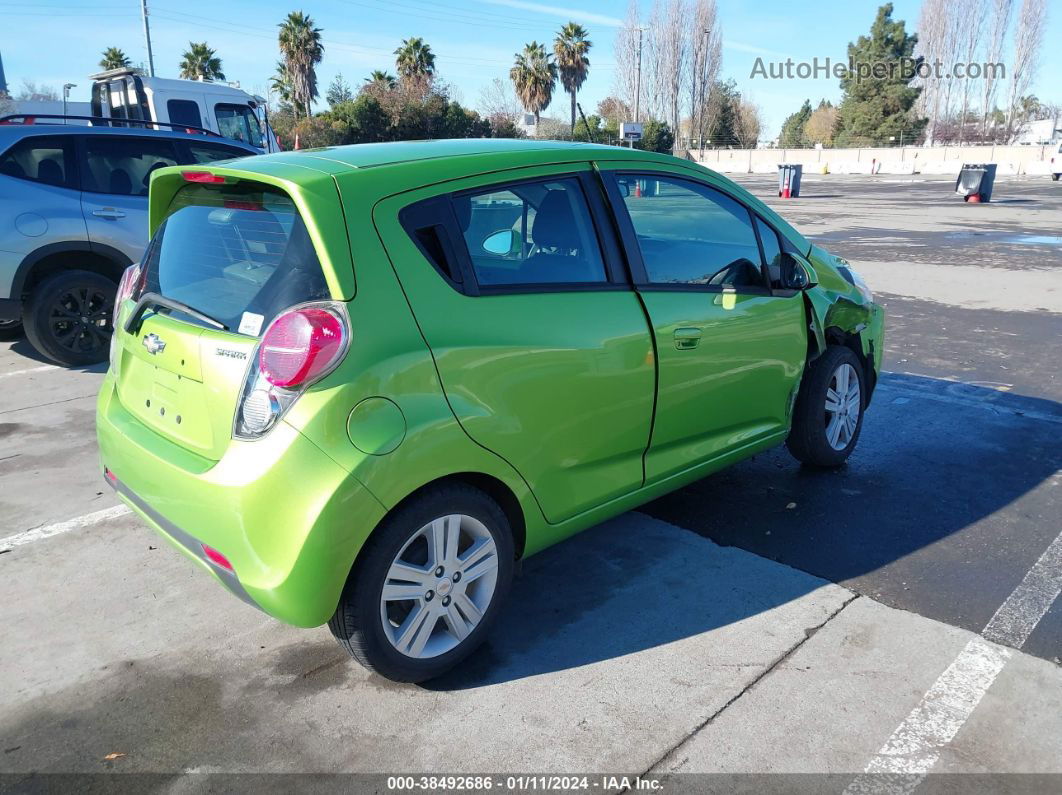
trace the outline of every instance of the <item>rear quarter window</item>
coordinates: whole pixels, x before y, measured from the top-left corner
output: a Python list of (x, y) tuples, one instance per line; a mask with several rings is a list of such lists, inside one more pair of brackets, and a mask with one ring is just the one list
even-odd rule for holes
[(277, 189), (253, 183), (219, 186), (187, 185), (178, 191), (147, 252), (144, 290), (158, 293), (185, 304), (221, 322), (229, 330), (257, 336), (276, 315), (293, 305), (331, 297), (320, 263), (303, 220), (290, 197)]

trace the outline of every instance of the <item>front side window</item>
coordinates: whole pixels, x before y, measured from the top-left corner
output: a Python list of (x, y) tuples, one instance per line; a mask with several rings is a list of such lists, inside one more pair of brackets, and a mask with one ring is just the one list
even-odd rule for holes
[(772, 288), (780, 290), (784, 286), (781, 281), (781, 257), (782, 251), (778, 234), (757, 215), (756, 223), (760, 238)]
[(251, 182), (233, 185), (211, 186), (187, 185), (177, 192), (170, 207), (170, 214), (156, 232), (145, 257), (146, 271), (144, 290), (155, 292), (183, 303), (221, 322), (227, 329), (257, 336), (280, 311), (297, 304), (330, 297), (324, 274), (307, 229), (290, 196), (276, 189)]
[(635, 232), (650, 283), (665, 285), (704, 285), (735, 289), (765, 286), (760, 265), (760, 253), (748, 210), (732, 198), (708, 186), (679, 178), (641, 175), (618, 175), (617, 182)]
[(477, 282), (482, 286), (593, 283), (607, 282), (605, 266), (586, 199), (578, 179), (573, 177), (498, 186), (475, 193), (458, 195), (452, 199)]
[(73, 158), (73, 138), (66, 136), (58, 137), (32, 136), (24, 139), (14, 145), (0, 157), (0, 174), (60, 187), (71, 187), (71, 181)]
[(162, 167), (176, 165), (177, 160), (173, 144), (168, 140), (118, 136), (95, 135), (85, 137), (85, 156), (82, 189), (86, 191), (119, 195), (147, 196), (152, 172)]
[(249, 144), (256, 147), (263, 147), (263, 139), (258, 120), (254, 112), (249, 106), (232, 104), (218, 104), (214, 107), (219, 131), (223, 136)]

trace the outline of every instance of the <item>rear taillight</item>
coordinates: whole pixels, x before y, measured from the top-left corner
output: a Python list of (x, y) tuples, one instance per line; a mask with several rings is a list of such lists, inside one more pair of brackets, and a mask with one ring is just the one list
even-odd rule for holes
[(112, 327), (117, 328), (119, 316), (122, 304), (131, 297), (140, 276), (141, 266), (138, 264), (134, 264), (125, 269), (119, 283), (113, 309)]
[(341, 361), (349, 345), (350, 332), (345, 307), (337, 303), (313, 303), (289, 309), (274, 319), (263, 335), (250, 368), (235, 418), (234, 437), (254, 440), (265, 434), (307, 388), (331, 372)]
[(291, 388), (313, 380), (332, 367), (344, 345), (344, 324), (338, 316), (323, 308), (308, 307), (286, 313), (276, 318), (266, 331), (259, 348), (258, 359), (262, 375), (273, 386)]

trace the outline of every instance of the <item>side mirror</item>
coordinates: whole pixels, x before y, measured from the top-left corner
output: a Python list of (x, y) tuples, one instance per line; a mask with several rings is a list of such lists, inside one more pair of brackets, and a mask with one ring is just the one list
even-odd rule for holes
[(786, 289), (801, 291), (815, 286), (817, 281), (810, 263), (797, 255), (784, 251), (781, 256), (781, 282)]
[(519, 253), (522, 247), (522, 237), (516, 230), (509, 228), (494, 232), (484, 239), (481, 245), (485, 252), (498, 256), (505, 256)]

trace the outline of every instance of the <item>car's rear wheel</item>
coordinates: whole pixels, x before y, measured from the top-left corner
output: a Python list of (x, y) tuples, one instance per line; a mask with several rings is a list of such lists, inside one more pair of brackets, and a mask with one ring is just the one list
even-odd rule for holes
[(511, 583), (514, 558), (512, 534), (508, 520), (498, 505), (485, 493), (464, 484), (452, 483), (430, 489), (399, 508), (381, 524), (362, 552), (329, 625), (338, 642), (362, 665), (394, 681), (417, 682), (437, 677), (460, 663), (482, 642), (501, 607)]
[(863, 370), (860, 361), (853, 351), (843, 346), (829, 346), (824, 354), (810, 364), (804, 376), (793, 412), (793, 423), (787, 442), (788, 450), (801, 462), (817, 466), (834, 467), (844, 463), (856, 446), (862, 427), (865, 391)]
[(35, 349), (48, 358), (62, 365), (79, 366), (97, 363), (107, 359), (112, 331), (112, 313), (117, 285), (109, 279), (96, 273), (82, 270), (61, 271), (48, 278), (36, 287), (24, 308), (23, 317), (27, 337)]
[(1051, 177), (1053, 181), (1059, 181), (1060, 177), (1062, 177), (1062, 174), (1058, 173), (1053, 173)]
[(21, 320), (0, 320), (0, 340), (5, 341), (17, 339), (23, 335), (23, 325)]

